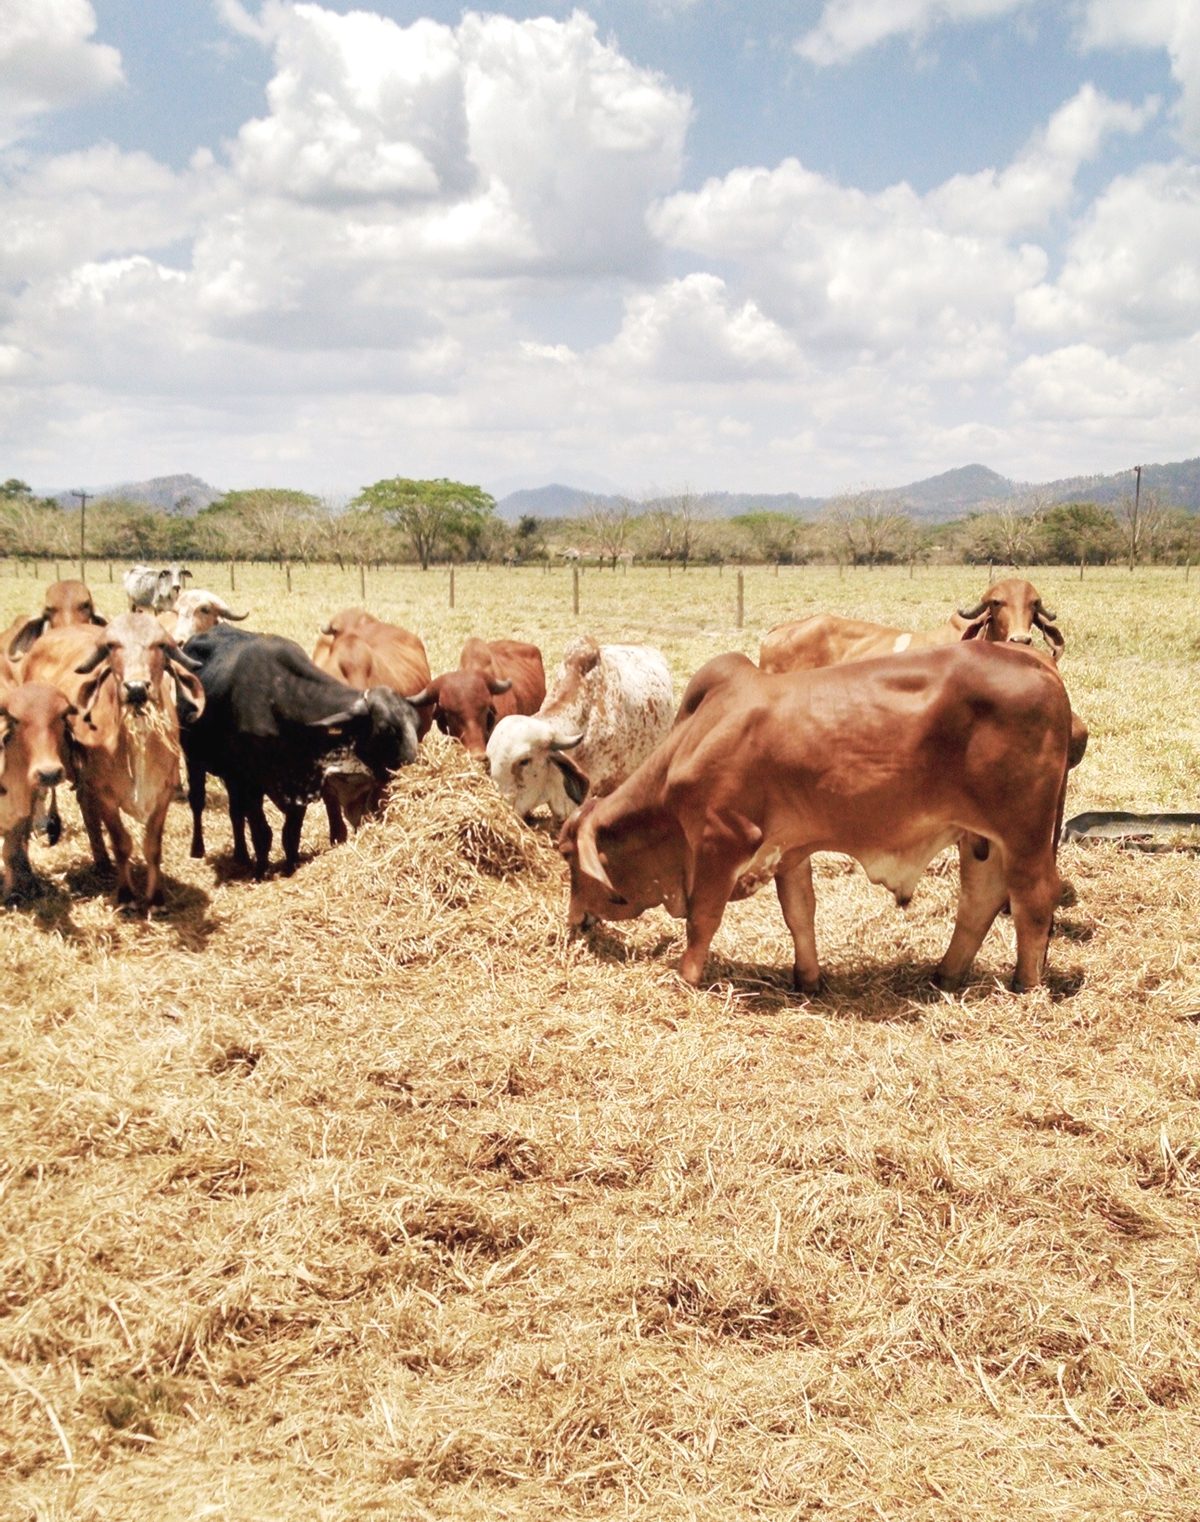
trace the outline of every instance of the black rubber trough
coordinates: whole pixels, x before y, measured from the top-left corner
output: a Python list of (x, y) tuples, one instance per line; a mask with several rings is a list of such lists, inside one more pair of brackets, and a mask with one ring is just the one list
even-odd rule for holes
[(1145, 851), (1200, 850), (1200, 834), (1194, 834), (1190, 840), (1181, 841), (1163, 837), (1179, 836), (1185, 832), (1200, 832), (1200, 813), (1185, 813), (1139, 814), (1122, 811), (1089, 811), (1076, 816), (1066, 822), (1063, 831), (1063, 841), (1081, 842), (1103, 840), (1113, 840)]

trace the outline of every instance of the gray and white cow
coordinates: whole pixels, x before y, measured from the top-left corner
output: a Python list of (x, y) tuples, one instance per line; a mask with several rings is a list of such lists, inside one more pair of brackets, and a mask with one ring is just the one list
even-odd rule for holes
[(151, 611), (158, 613), (174, 607), (185, 580), (192, 577), (191, 571), (173, 562), (169, 567), (157, 570), (141, 563), (125, 571), (122, 580), (132, 611)]
[(533, 716), (512, 715), (497, 722), (487, 745), (488, 769), (499, 790), (523, 818), (545, 803), (559, 823), (569, 816), (587, 796), (609, 794), (635, 770), (671, 729), (674, 715), (673, 685), (667, 662), (659, 649), (640, 645), (603, 645), (586, 635), (571, 641), (541, 709)]

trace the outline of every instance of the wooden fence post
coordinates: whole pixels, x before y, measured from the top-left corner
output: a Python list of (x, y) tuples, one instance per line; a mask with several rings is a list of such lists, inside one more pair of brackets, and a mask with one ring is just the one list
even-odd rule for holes
[(360, 582), (360, 595), (365, 605), (366, 594), (365, 591), (365, 565), (361, 560), (359, 564)]
[(449, 608), (454, 610), (455, 604), (455, 569), (453, 564), (451, 564), (449, 574)]
[(744, 572), (739, 568), (737, 576), (737, 610), (736, 627), (741, 630), (744, 625)]
[(579, 571), (578, 566), (573, 566), (573, 610), (575, 615), (578, 616), (580, 609), (579, 578)]
[(290, 561), (285, 563), (285, 574), (287, 591), (290, 595), (292, 589), (291, 578), (291, 570)]

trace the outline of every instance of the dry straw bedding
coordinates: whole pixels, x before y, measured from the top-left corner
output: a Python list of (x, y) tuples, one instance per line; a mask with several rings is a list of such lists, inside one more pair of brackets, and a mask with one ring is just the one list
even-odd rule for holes
[[(703, 993), (683, 988), (671, 970), (680, 928), (663, 914), (572, 940), (564, 929), (564, 872), (546, 833), (520, 826), (453, 745), (435, 740), (397, 784), (385, 819), (285, 879), (254, 885), (228, 874), (229, 833), (213, 813), (213, 864), (187, 862), (185, 810), (173, 809), (166, 851), (169, 910), (151, 925), (115, 914), (91, 872), (73, 808), (64, 845), (36, 857), (51, 886), (36, 906), (6, 915), (0, 1197), (0, 1516), (49, 1518), (670, 1517), (1195, 1517), (1198, 1513), (1200, 1090), (1196, 859), (1090, 847), (1063, 851), (1075, 900), (1060, 913), (1050, 988), (1016, 999), (998, 985), (1012, 962), (1011, 926), (997, 926), (962, 999), (931, 996), (925, 981), (947, 938), (956, 877), (948, 862), (929, 874), (907, 913), (836, 858), (818, 863), (819, 937), (832, 979), (822, 1000), (796, 1000), (785, 988), (791, 945), (770, 895), (730, 908)], [(1092, 710), (1134, 727), (1193, 678), (1183, 654), (1138, 693), (1097, 683)], [(1143, 800), (1105, 792), (1116, 764), (1103, 744), (1072, 806)], [(1186, 806), (1156, 754), (1138, 781), (1148, 802)], [(312, 819), (305, 846), (323, 846), (323, 823)]]

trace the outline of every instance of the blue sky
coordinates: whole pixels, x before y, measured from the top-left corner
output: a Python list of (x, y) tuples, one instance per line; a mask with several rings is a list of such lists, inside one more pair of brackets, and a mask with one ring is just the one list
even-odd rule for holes
[(280, 480), (336, 493), (385, 473), (460, 475), (498, 488), (548, 481), (806, 491), (899, 481), (975, 460), (1031, 480), (1200, 453), (1200, 181), (1200, 9), (1189, 1), (828, 0), (743, 6), (723, 0), (609, 0), (586, 7), (509, 5), (483, 15), (445, 4), (238, 5), (235, 0), (8, 0), (0, 32), (0, 413), (1, 471), (53, 485), (192, 469), (221, 485)]

